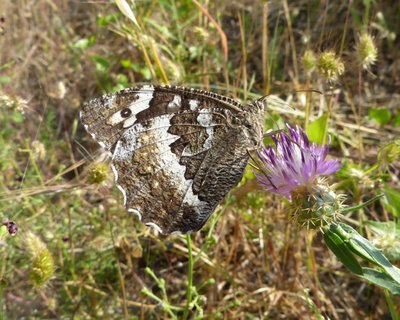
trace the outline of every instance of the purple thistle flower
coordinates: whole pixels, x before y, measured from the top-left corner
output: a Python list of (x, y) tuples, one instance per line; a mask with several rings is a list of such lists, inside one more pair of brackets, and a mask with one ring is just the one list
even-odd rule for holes
[(299, 127), (293, 128), (287, 123), (289, 133), (281, 132), (271, 135), (276, 147), (270, 145), (257, 152), (263, 166), (260, 173), (255, 175), (262, 185), (266, 187), (266, 190), (276, 193), (291, 199), (292, 192), (301, 189), (309, 189), (316, 183), (318, 176), (332, 174), (340, 168), (339, 161), (334, 159), (328, 160), (326, 158), (328, 154), (330, 140), (327, 145), (318, 145), (310, 142), (305, 132)]

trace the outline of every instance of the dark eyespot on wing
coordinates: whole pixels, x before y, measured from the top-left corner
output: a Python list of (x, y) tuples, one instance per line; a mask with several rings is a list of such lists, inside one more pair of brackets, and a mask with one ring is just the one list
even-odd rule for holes
[(131, 109), (127, 108), (123, 108), (125, 109), (121, 110), (121, 117), (125, 118), (129, 117), (132, 113)]

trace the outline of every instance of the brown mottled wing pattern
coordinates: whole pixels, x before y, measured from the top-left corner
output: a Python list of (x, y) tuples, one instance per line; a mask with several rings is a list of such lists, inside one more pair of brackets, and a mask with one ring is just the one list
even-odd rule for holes
[(81, 113), (81, 120), (87, 130), (101, 145), (112, 153), (112, 167), (118, 187), (124, 195), (125, 204), (128, 210), (140, 216), (143, 222), (158, 229), (165, 234), (176, 232), (187, 233), (200, 229), (231, 188), (240, 180), (248, 160), (247, 149), (249, 139), (245, 129), (235, 120), (243, 114), (243, 106), (228, 98), (204, 91), (177, 87), (144, 86), (139, 88), (128, 89), (93, 100), (83, 106)]

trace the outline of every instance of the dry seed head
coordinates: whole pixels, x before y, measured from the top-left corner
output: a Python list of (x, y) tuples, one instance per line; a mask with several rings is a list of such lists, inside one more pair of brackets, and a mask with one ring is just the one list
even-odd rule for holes
[(179, 65), (175, 63), (168, 59), (165, 59), (165, 70), (167, 71), (168, 77), (171, 80), (178, 83), (181, 82), (182, 78), (182, 70)]
[(320, 73), (326, 80), (331, 81), (336, 81), (340, 75), (344, 73), (345, 68), (343, 63), (340, 58), (336, 57), (336, 54), (332, 51), (326, 51), (320, 54), (318, 61), (318, 69)]
[(35, 256), (36, 255), (41, 251), (45, 250), (47, 248), (45, 244), (41, 241), (39, 237), (38, 237), (34, 234), (32, 232), (28, 232), (25, 237), (26, 247), (29, 251), (29, 253), (31, 256)]
[(356, 53), (357, 59), (359, 63), (362, 67), (364, 69), (368, 69), (376, 62), (378, 54), (378, 51), (376, 47), (373, 39), (371, 35), (364, 33), (359, 38), (356, 48)]
[(64, 82), (60, 81), (57, 84), (57, 98), (59, 99), (63, 99), (65, 96), (67, 92), (66, 86), (65, 86)]
[(46, 155), (46, 150), (44, 144), (37, 140), (36, 140), (32, 142), (31, 147), (32, 154), (34, 158), (36, 161), (40, 161), (44, 159)]
[(28, 101), (18, 96), (14, 98), (11, 97), (6, 95), (1, 95), (0, 98), (0, 107), (4, 107), (9, 108), (21, 113), (22, 114), (24, 114), (26, 109), (28, 108)]
[(382, 250), (387, 258), (391, 261), (400, 261), (400, 237), (397, 230), (387, 230), (387, 232), (378, 234), (375, 235), (372, 240), (372, 243)]
[(54, 260), (50, 252), (47, 248), (46, 244), (40, 240), (40, 238), (35, 235), (30, 231), (26, 236), (25, 240), (27, 248), (31, 257), (31, 266), (29, 276), (31, 281), (34, 286), (40, 288), (46, 285), (51, 278), (53, 277), (55, 269)]
[(317, 59), (313, 51), (311, 50), (306, 50), (303, 56), (303, 64), (304, 68), (307, 73), (312, 73), (315, 69), (317, 66)]
[(210, 35), (208, 31), (204, 28), (197, 26), (194, 28), (194, 32), (199, 42), (205, 42), (209, 39)]
[(107, 164), (103, 163), (97, 163), (93, 165), (92, 165), (88, 172), (87, 179), (90, 184), (99, 184), (103, 182), (108, 179), (107, 178), (109, 173), (109, 168)]

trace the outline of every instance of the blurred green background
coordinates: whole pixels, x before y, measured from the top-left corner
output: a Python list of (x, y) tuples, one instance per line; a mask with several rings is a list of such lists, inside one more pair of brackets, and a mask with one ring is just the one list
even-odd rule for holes
[[(238, 187), (234, 189), (202, 230), (192, 236), (194, 269), (191, 305), (187, 306), (188, 274), (188, 250), (184, 236), (161, 236), (127, 214), (122, 203), (122, 196), (113, 184), (113, 176), (103, 167), (104, 179), (99, 183), (90, 179), (91, 165), (104, 159), (104, 154), (78, 122), (78, 110), (85, 100), (141, 83), (176, 84), (215, 91), (244, 102), (269, 94), (266, 128), (283, 128), (285, 122), (305, 126), (315, 142), (322, 142), (329, 133), (333, 140), (332, 155), (342, 159), (344, 167), (332, 180), (351, 205), (363, 202), (382, 191), (390, 195), (391, 202), (382, 201), (345, 217), (346, 221), (381, 248), (394, 263), (400, 261), (399, 208), (399, 153), (400, 97), (399, 32), (400, 4), (396, 1), (203, 1), (145, 0), (128, 2), (138, 25), (124, 15), (115, 3), (106, 1), (16, 0), (0, 2), (0, 218), (14, 221), (20, 229), (15, 237), (2, 237), (0, 241), (0, 284), (4, 319), (222, 319), (385, 319), (390, 317), (388, 305), (399, 311), (399, 299), (350, 275), (321, 242), (321, 234), (302, 229), (294, 224), (287, 209), (287, 201), (263, 192), (249, 168)], [(394, 222), (395, 228), (378, 234), (367, 225), (367, 221)]]

